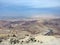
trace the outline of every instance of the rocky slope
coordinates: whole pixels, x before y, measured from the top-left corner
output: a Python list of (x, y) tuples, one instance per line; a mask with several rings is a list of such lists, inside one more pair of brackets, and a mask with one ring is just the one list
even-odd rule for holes
[[(18, 32), (25, 31), (32, 33), (32, 34), (38, 34), (38, 33), (42, 33), (47, 31), (48, 32), (49, 30), (52, 30), (54, 34), (57, 34), (60, 35), (59, 31), (60, 32), (60, 18), (57, 18), (57, 19), (37, 19), (37, 20), (36, 19), (25, 19), (25, 20), (18, 20), (18, 21), (6, 21), (6, 20), (0, 20), (0, 33), (4, 33), (5, 30), (5, 33), (9, 33), (9, 31), (11, 31), (14, 30)], [(8, 31), (7, 30), (8, 30)], [(7, 32), (6, 31), (7, 31)]]

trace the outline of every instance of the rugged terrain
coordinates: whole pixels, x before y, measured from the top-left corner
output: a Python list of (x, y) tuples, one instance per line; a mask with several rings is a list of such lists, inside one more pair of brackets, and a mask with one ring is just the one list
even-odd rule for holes
[(8, 21), (4, 20), (0, 20), (0, 33), (4, 33), (5, 30), (5, 33), (9, 33), (9, 31), (16, 31), (16, 33), (19, 32), (20, 33), (22, 31), (26, 31), (32, 33), (30, 34), (34, 34), (43, 33), (41, 32), (52, 30), (54, 34), (56, 34), (60, 35), (59, 31), (60, 33), (60, 18), (55, 18), (57, 19), (54, 18), (52, 19), (27, 19), (15, 21), (11, 21), (7, 20)]
[[(19, 19), (18, 21), (16, 18), (15, 20), (0, 20), (0, 42), (3, 40), (3, 42), (2, 43), (0, 43), (0, 45), (12, 45), (12, 44), (10, 44), (11, 38), (13, 40), (13, 43), (14, 43), (14, 41), (16, 41), (15, 43), (19, 43), (15, 45), (37, 45), (37, 44), (40, 45), (41, 44), (41, 45), (60, 45), (59, 41), (60, 42), (60, 18), (40, 18), (40, 17), (38, 18)], [(4, 39), (4, 40), (3, 39)], [(23, 41), (22, 41), (23, 40)], [(12, 43), (12, 42), (11, 43)]]

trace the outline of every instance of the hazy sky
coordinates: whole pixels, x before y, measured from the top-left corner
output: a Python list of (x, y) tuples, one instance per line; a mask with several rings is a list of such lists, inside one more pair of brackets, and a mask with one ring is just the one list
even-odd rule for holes
[[(26, 13), (40, 13), (43, 10), (43, 11), (49, 10), (47, 11), (48, 12), (48, 11), (58, 11), (59, 12), (60, 11), (60, 0), (0, 0), (0, 13), (1, 15), (18, 14), (19, 15), (20, 13), (25, 13), (26, 12)], [(45, 10), (42, 9), (40, 8), (44, 8)], [(46, 8), (46, 9), (45, 9)]]

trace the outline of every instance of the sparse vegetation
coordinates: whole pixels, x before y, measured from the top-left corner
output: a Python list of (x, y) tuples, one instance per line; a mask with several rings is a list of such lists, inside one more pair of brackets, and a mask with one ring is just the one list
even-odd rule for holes
[(4, 40), (0, 39), (0, 43)]
[(10, 43), (13, 44), (19, 43), (19, 40), (12, 38), (11, 40), (10, 38)]
[(14, 33), (12, 37), (16, 37), (16, 35)]
[(33, 37), (31, 37), (30, 40), (32, 42), (37, 42), (37, 40)]
[(24, 42), (22, 39), (21, 44)]
[[(6, 44), (9, 45), (10, 44), (12, 45), (14, 44), (14, 45), (24, 45), (24, 44), (27, 44), (27, 45), (32, 45), (33, 43), (34, 45), (36, 44), (37, 45), (43, 44), (46, 43), (46, 44), (51, 43), (52, 44), (52, 42), (55, 44), (56, 43), (58, 44), (59, 43), (59, 45), (60, 45), (60, 42), (59, 41), (60, 41), (60, 39), (55, 38), (55, 36), (53, 34), (55, 33), (57, 35), (57, 34), (60, 34), (60, 31), (59, 31), (60, 30), (60, 23), (59, 23), (60, 21), (59, 21), (60, 19), (54, 20), (53, 19), (48, 21), (48, 20), (45, 20), (45, 23), (43, 19), (42, 21), (41, 20), (37, 20), (35, 21), (33, 20), (31, 21), (31, 20), (26, 21), (26, 20), (23, 20), (21, 21), (19, 20), (19, 21), (13, 21), (13, 23), (11, 21), (9, 22), (9, 21), (3, 22), (3, 23), (0, 23), (0, 27), (1, 27), (1, 29), (0, 32), (1, 34), (0, 34), (0, 45), (6, 45)], [(4, 24), (1, 26), (1, 24)], [(1, 20), (0, 22), (2, 22)], [(59, 37), (60, 35), (58, 35)], [(53, 40), (53, 41), (50, 41)], [(46, 31), (46, 30), (48, 30)], [(45, 33), (45, 32), (47, 32)], [(40, 35), (40, 34), (42, 34)], [(43, 35), (41, 36), (41, 35)], [(57, 40), (55, 41), (55, 40)], [(47, 43), (47, 42), (49, 42)], [(59, 42), (57, 43), (57, 42)], [(7, 43), (5, 44), (5, 43)], [(41, 21), (41, 22), (40, 21)], [(54, 22), (53, 22), (54, 21)], [(43, 33), (43, 34), (42, 33)], [(36, 36), (36, 37), (35, 37)], [(59, 41), (58, 41), (59, 40)], [(2, 42), (2, 43), (1, 42)], [(8, 43), (8, 44), (7, 44)]]
[(24, 35), (27, 36), (29, 36), (29, 34)]
[(32, 41), (34, 41), (36, 39), (32, 37), (32, 38), (29, 39)]

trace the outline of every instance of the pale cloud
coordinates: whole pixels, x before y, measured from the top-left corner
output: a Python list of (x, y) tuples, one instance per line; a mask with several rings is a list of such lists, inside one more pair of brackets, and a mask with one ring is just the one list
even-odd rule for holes
[(60, 0), (0, 0), (0, 3), (4, 5), (2, 6), (9, 6), (13, 5), (18, 6), (27, 6), (33, 8), (40, 8), (53, 7), (60, 7)]

